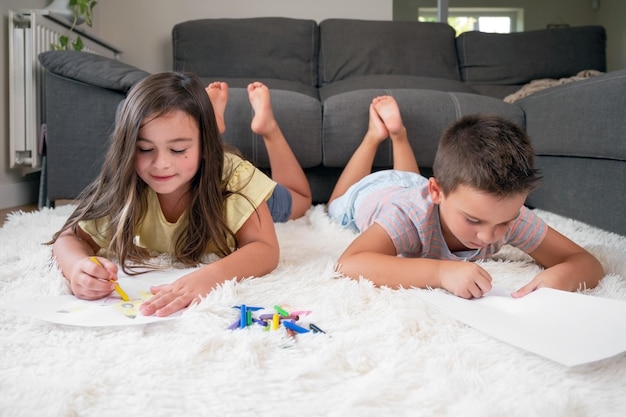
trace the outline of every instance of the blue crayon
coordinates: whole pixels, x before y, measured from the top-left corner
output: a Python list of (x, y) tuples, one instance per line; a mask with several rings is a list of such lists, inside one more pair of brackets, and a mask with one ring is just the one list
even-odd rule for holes
[(299, 326), (293, 322), (288, 320), (284, 320), (286, 321), (282, 321), (282, 323), (287, 329), (295, 331), (297, 333), (305, 333), (309, 332), (309, 330), (300, 326)]
[(245, 303), (240, 306), (240, 328), (245, 328), (247, 325), (247, 311)]

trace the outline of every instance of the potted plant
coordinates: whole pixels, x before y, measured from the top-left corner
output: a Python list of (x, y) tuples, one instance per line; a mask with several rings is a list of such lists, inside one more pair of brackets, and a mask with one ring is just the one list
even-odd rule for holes
[(72, 22), (67, 36), (64, 35), (59, 37), (59, 42), (51, 45), (54, 50), (63, 50), (72, 49), (80, 52), (83, 48), (83, 41), (79, 34), (74, 42), (70, 42), (70, 35), (78, 25), (84, 23), (91, 27), (93, 23), (93, 9), (97, 3), (95, 0), (56, 0), (47, 8), (51, 11), (55, 9), (55, 3), (65, 3), (65, 9), (70, 11), (71, 15), (66, 16)]

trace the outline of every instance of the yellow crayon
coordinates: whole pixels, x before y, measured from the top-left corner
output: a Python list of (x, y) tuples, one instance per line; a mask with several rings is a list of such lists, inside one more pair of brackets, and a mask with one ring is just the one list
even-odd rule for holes
[[(114, 283), (115, 285), (115, 290), (120, 296), (123, 301), (130, 301), (130, 299), (128, 296), (122, 289), (119, 285), (117, 281), (112, 279), (109, 279), (109, 281)], [(104, 268), (103, 266), (96, 257), (92, 256), (93, 257), (89, 257), (90, 260), (100, 266)]]
[(274, 313), (273, 315), (272, 324), (272, 330), (276, 330), (279, 328), (280, 322), (279, 315), (278, 313)]

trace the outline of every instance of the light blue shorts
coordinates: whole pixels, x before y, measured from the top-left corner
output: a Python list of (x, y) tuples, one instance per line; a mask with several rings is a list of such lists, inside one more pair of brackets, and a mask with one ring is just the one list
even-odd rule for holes
[(328, 215), (335, 221), (343, 226), (359, 232), (355, 222), (355, 214), (361, 200), (372, 192), (383, 188), (392, 187), (399, 187), (408, 188), (423, 185), (425, 178), (419, 174), (412, 172), (393, 170), (381, 170), (368, 175), (354, 184), (341, 196), (331, 202), (328, 207)]

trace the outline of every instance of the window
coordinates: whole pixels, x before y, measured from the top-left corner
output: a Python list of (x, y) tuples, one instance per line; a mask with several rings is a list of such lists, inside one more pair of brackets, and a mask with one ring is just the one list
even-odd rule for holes
[[(448, 24), (456, 29), (457, 37), (460, 33), (475, 30), (484, 32), (507, 33), (523, 31), (523, 9), (519, 8), (458, 8), (452, 7), (448, 9)], [(418, 20), (425, 22), (437, 22), (437, 8), (418, 8)]]

